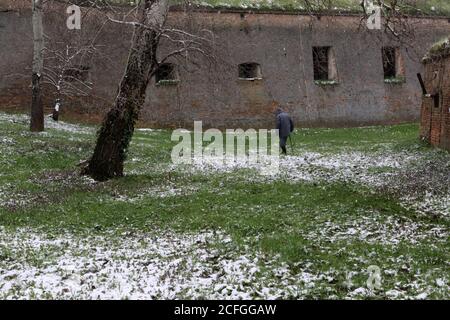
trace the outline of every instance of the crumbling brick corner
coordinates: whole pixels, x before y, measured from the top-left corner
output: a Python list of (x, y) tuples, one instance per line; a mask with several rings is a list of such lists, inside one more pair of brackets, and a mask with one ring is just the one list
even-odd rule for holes
[(427, 94), (422, 97), (421, 119), (420, 137), (431, 144), (435, 146), (450, 150), (450, 37), (434, 46), (423, 60), (425, 67), (425, 77), (424, 81)]

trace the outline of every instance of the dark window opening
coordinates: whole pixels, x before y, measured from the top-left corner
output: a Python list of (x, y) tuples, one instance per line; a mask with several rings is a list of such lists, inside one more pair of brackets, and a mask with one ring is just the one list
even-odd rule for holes
[(313, 47), (313, 58), (314, 76), (314, 80), (329, 80), (329, 53), (330, 47)]
[(63, 75), (64, 80), (68, 82), (72, 82), (79, 81), (84, 82), (88, 81), (89, 77), (89, 73), (90, 67), (85, 66), (81, 66), (79, 67), (69, 68), (64, 70)]
[(156, 72), (155, 77), (156, 83), (165, 82), (174, 82), (178, 81), (178, 76), (177, 74), (175, 65), (170, 63), (164, 63), (159, 66)]
[(260, 65), (256, 63), (245, 63), (239, 65), (239, 78), (249, 80), (260, 79), (262, 78), (262, 74)]
[(434, 102), (434, 106), (435, 108), (439, 108), (440, 106), (440, 95), (441, 94), (437, 93), (433, 95)]
[(383, 64), (384, 74), (384, 78), (386, 79), (393, 78), (397, 78), (396, 48), (392, 47), (383, 47), (382, 50)]

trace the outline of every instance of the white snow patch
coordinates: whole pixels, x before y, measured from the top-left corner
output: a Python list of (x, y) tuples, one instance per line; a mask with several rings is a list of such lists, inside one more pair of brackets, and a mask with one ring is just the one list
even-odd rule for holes
[[(61, 121), (56, 122), (48, 117), (44, 118), (45, 123), (44, 127), (66, 132), (82, 134), (91, 134), (95, 132), (95, 129), (90, 127), (73, 124), (68, 123)], [(30, 119), (29, 115), (23, 114), (9, 114), (0, 112), (0, 122), (21, 123), (29, 123)], [(48, 135), (48, 132), (43, 132), (42, 135)]]
[(397, 245), (403, 242), (413, 244), (418, 244), (428, 240), (431, 243), (442, 242), (446, 242), (449, 234), (449, 230), (440, 225), (426, 224), (421, 223), (402, 217), (401, 219), (394, 216), (383, 217), (379, 212), (374, 211), (371, 215), (350, 217), (349, 221), (336, 223), (329, 221), (319, 224), (315, 230), (305, 235), (306, 238), (316, 242), (319, 239), (333, 242), (342, 241), (362, 241), (371, 244)]
[[(168, 170), (183, 170), (187, 172), (207, 174), (226, 173), (231, 173), (241, 169), (255, 170), (255, 174), (240, 175), (249, 180), (259, 183), (281, 180), (294, 183), (299, 181), (323, 183), (332, 182), (351, 182), (374, 188), (382, 188), (388, 184), (395, 183), (395, 173), (404, 168), (408, 168), (413, 163), (424, 160), (425, 155), (418, 152), (405, 151), (395, 152), (387, 149), (382, 152), (364, 152), (350, 151), (331, 154), (312, 152), (303, 152), (298, 155), (292, 156), (280, 157), (278, 174), (272, 175), (265, 175), (259, 174), (263, 168), (267, 168), (267, 164), (277, 161), (275, 157), (261, 156), (260, 163), (249, 161), (248, 157), (239, 157), (232, 161), (224, 161), (222, 157), (210, 157), (206, 156), (200, 159), (194, 159), (192, 166), (182, 165), (170, 165)], [(402, 206), (426, 213), (431, 211), (444, 216), (450, 216), (450, 193), (433, 195), (423, 197), (407, 195), (401, 198)]]
[[(0, 227), (0, 247), (7, 251), (0, 253), (5, 257), (0, 262), (0, 298), (7, 299), (175, 299), (181, 298), (198, 299), (249, 299), (260, 298), (269, 299), (295, 297), (301, 284), (290, 274), (287, 266), (254, 254), (241, 254), (235, 249), (225, 253), (209, 245), (218, 242), (226, 242), (232, 245), (228, 236), (220, 233), (205, 232), (197, 234), (185, 235), (162, 231), (146, 234), (124, 234), (116, 239), (112, 235), (94, 236), (77, 236), (68, 233), (50, 237), (28, 229), (15, 230), (11, 233)], [(314, 281), (314, 276), (300, 273), (297, 278), (307, 278), (310, 283)], [(278, 277), (265, 270), (275, 269), (280, 266)], [(264, 270), (260, 268), (261, 263), (265, 266)]]

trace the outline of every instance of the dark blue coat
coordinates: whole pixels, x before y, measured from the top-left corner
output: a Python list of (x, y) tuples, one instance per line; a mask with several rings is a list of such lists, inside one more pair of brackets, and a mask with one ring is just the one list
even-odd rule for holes
[(279, 136), (282, 137), (288, 137), (293, 130), (294, 130), (294, 126), (293, 122), (291, 118), (286, 112), (282, 111), (278, 111), (277, 114), (277, 124), (276, 128), (279, 130)]

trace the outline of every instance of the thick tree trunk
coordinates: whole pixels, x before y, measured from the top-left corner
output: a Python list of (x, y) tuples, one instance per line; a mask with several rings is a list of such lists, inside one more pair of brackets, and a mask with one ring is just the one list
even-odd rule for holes
[(32, 69), (32, 94), (31, 113), (30, 130), (32, 131), (39, 132), (44, 130), (44, 118), (43, 105), (41, 95), (41, 87), (40, 82), (42, 74), (43, 64), (43, 59), (44, 41), (42, 17), (43, 14), (42, 9), (42, 0), (33, 0), (32, 5), (32, 13), (33, 39), (34, 47)]
[(113, 107), (106, 116), (100, 129), (94, 153), (83, 173), (89, 175), (98, 181), (102, 181), (123, 175), (123, 168), (127, 150), (133, 134), (135, 123), (138, 118), (139, 112), (145, 100), (145, 92), (152, 72), (157, 65), (156, 54), (158, 43), (157, 33), (153, 30), (143, 26), (151, 26), (156, 23), (160, 24), (166, 17), (167, 4), (166, 0), (145, 0), (140, 8), (139, 26), (135, 27), (132, 44), (124, 76), (120, 84), (118, 93)]

